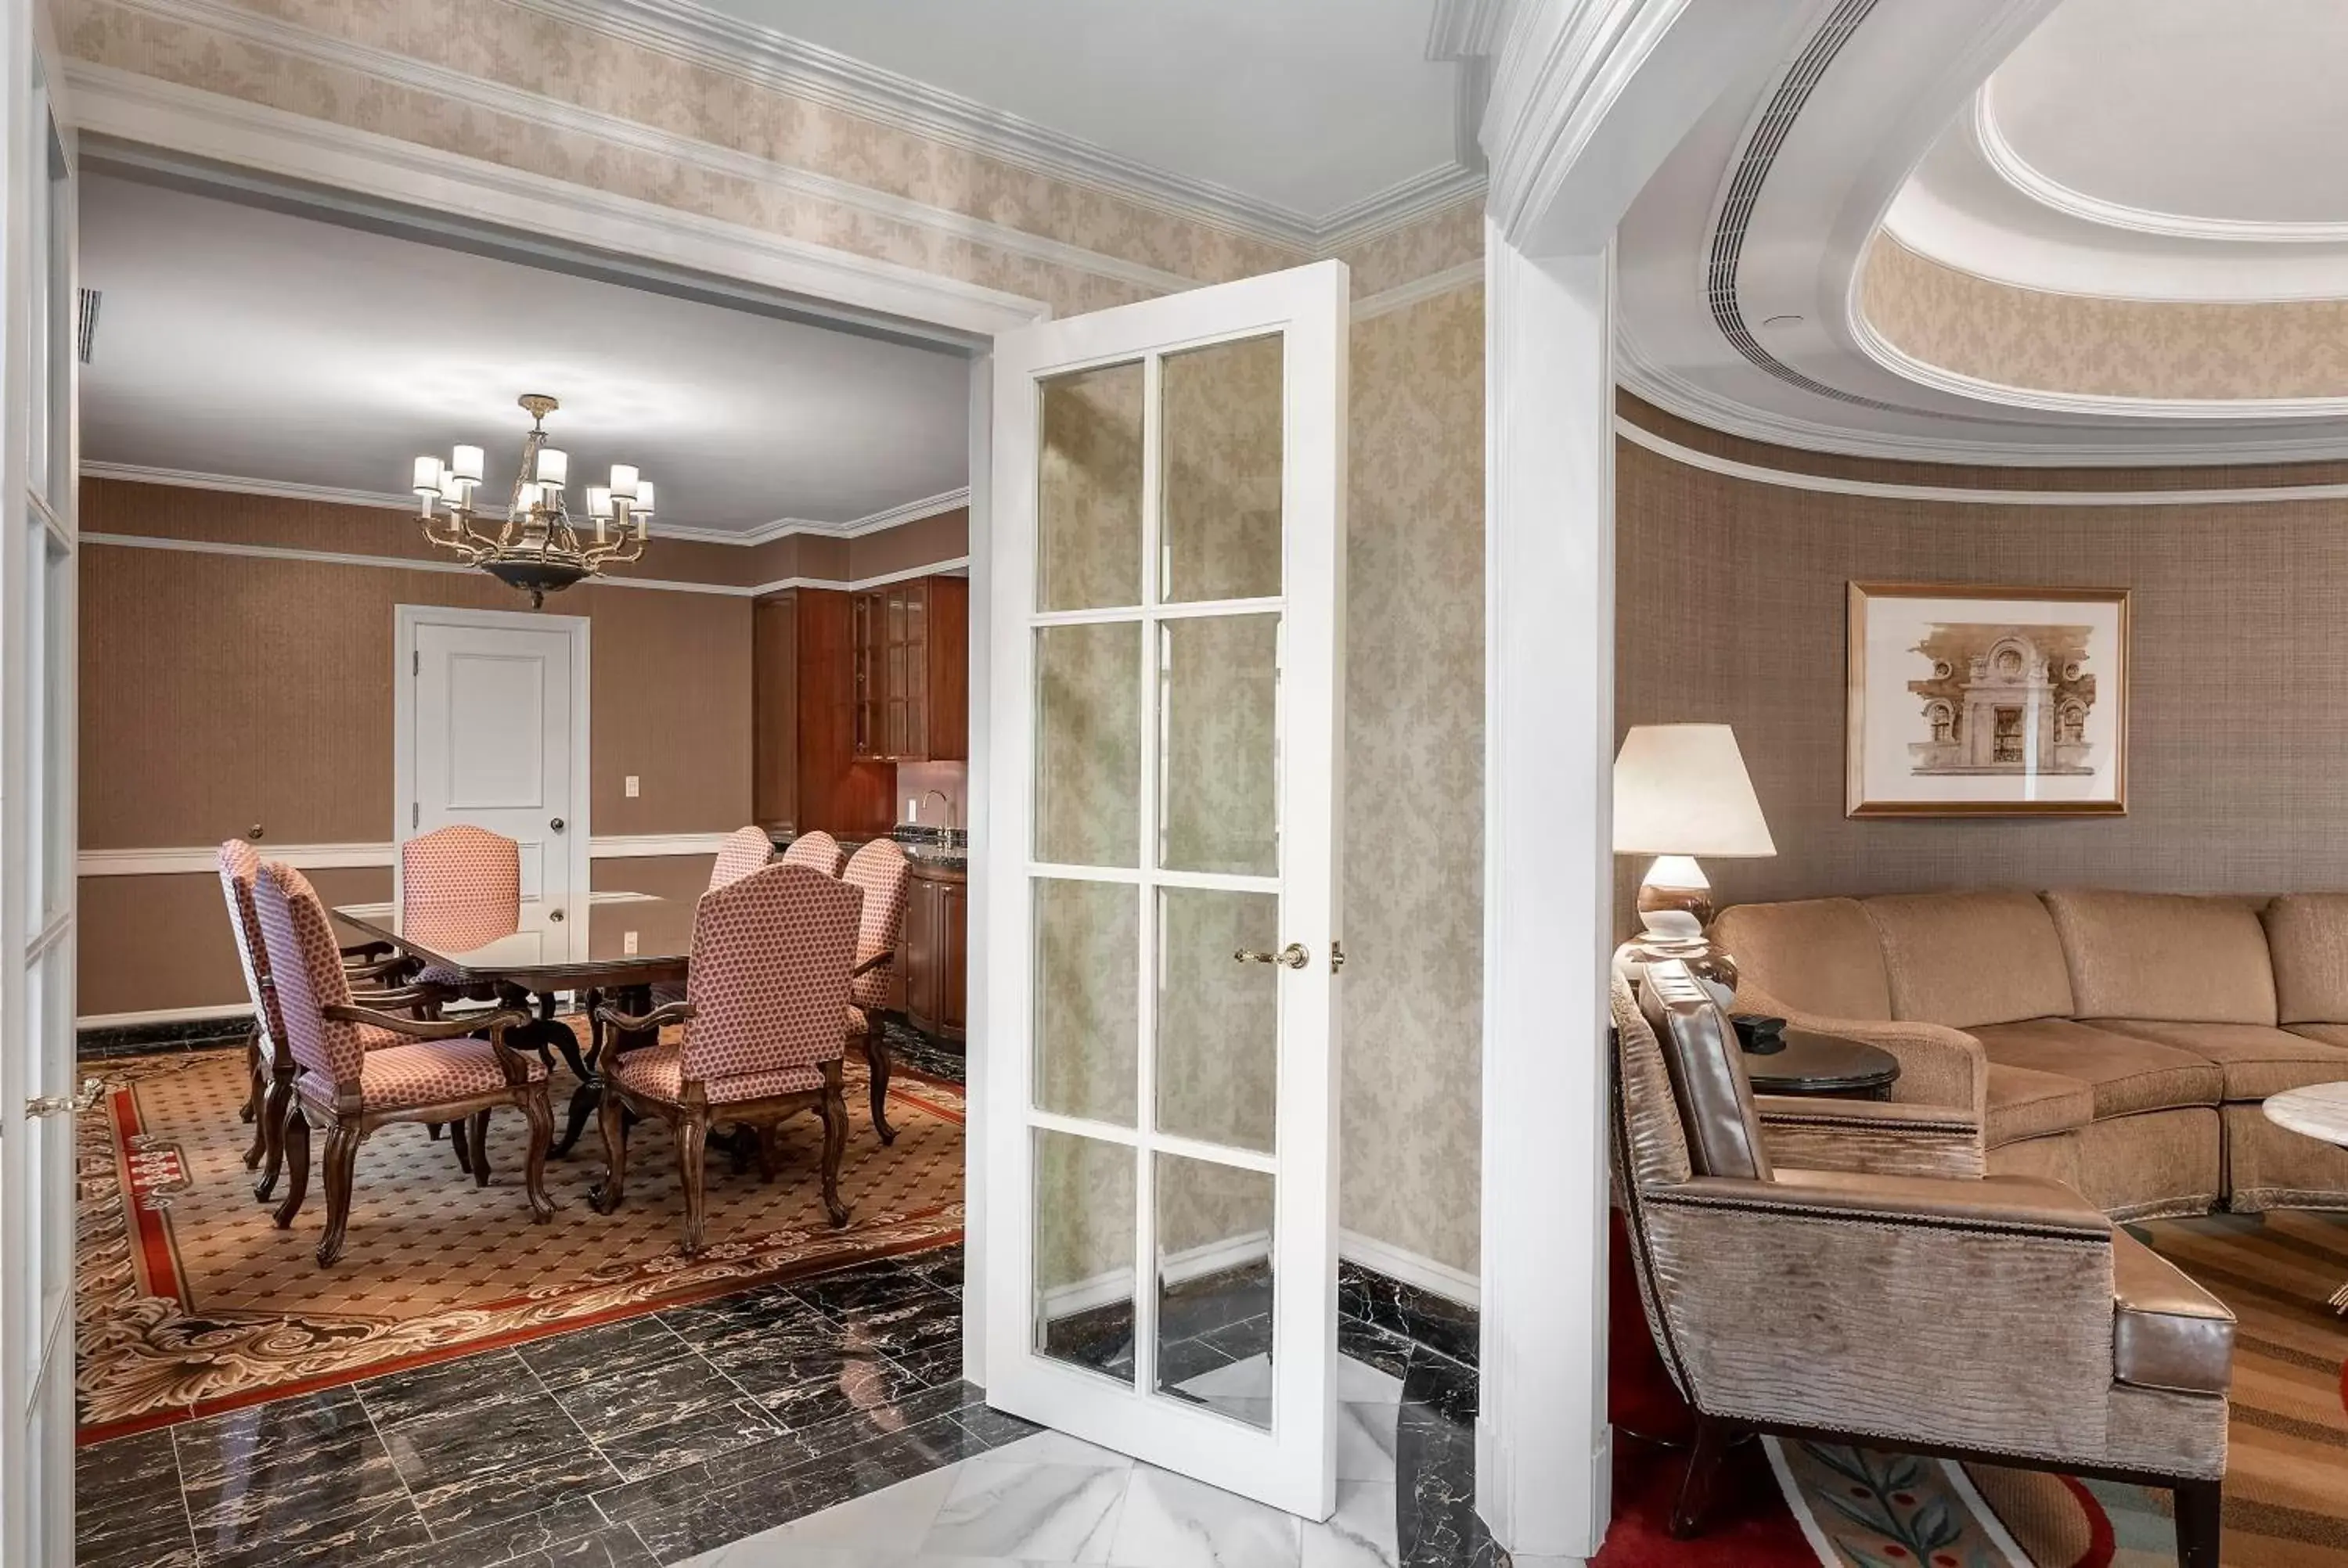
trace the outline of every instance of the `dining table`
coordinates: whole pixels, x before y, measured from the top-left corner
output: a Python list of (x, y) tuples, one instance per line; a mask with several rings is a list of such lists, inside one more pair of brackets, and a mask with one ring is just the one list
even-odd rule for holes
[(654, 1032), (640, 1037), (592, 1022), (586, 1047), (557, 1012), (560, 996), (570, 992), (593, 1020), (596, 1005), (608, 997), (633, 1016), (649, 1013), (654, 986), (683, 985), (687, 977), (695, 900), (608, 889), (557, 899), (538, 898), (485, 903), (442, 898), (412, 904), (400, 901), (335, 906), (331, 913), (343, 924), (415, 959), (427, 980), (460, 998), (489, 999), (531, 1015), (528, 1023), (507, 1032), (509, 1044), (561, 1059), (580, 1081), (570, 1101), (565, 1132), (551, 1153), (566, 1155), (602, 1102), (603, 1062), (613, 1054), (656, 1040)]

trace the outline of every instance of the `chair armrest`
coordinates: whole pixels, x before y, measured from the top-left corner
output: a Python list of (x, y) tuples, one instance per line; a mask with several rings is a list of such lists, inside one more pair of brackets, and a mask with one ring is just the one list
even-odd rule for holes
[(343, 969), (345, 979), (351, 980), (374, 979), (404, 974), (411, 966), (411, 960), (403, 956), (394, 955), (366, 961), (345, 959)]
[(1809, 1169), (1865, 1173), (1976, 1179), (1984, 1173), (1982, 1123), (1961, 1108), (1831, 1098), (1756, 1094), (1752, 1099), (1772, 1164)]
[(877, 953), (857, 964), (850, 973), (851, 979), (893, 961), (894, 950), (891, 948)]
[(1794, 1028), (1851, 1038), (1884, 1049), (1900, 1061), (1900, 1075), (1890, 1091), (1894, 1102), (1968, 1108), (1977, 1122), (1985, 1121), (1987, 1061), (1980, 1041), (1963, 1031), (1926, 1022), (1842, 1019), (1807, 1012), (1786, 1005), (1753, 986), (1741, 984), (1733, 1007), (1737, 1014), (1783, 1017)]
[(404, 1008), (448, 999), (448, 991), (437, 986), (422, 985), (392, 989), (354, 992), (353, 1005), (368, 1009)]
[(624, 1032), (634, 1033), (652, 1031), (670, 1024), (685, 1022), (695, 1016), (695, 1009), (689, 1001), (675, 1001), (664, 1005), (644, 1015), (628, 1015), (607, 1004), (595, 1009), (594, 1018), (608, 1026)]
[(2000, 1176), (1976, 1180), (1788, 1169), (1777, 1171), (1773, 1180), (1703, 1176), (1645, 1194), (1649, 1204), (1870, 1221), (1885, 1225), (2029, 1235), (2108, 1245), (2113, 1228), (2109, 1217), (2064, 1184), (2038, 1177)]
[(489, 1030), (493, 1043), (500, 1044), (504, 1030), (530, 1022), (528, 1014), (514, 1010), (451, 1020), (419, 1020), (355, 1005), (329, 1004), (320, 1010), (329, 1020), (371, 1024), (420, 1041), (469, 1037)]

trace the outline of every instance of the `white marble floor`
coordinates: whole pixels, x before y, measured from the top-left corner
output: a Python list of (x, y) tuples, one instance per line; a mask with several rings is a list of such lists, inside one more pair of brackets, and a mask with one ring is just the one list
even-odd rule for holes
[[(1397, 1556), (1395, 1450), (1400, 1380), (1342, 1357), (1337, 1361), (1337, 1507), (1326, 1522), (1311, 1522), (1049, 1430), (693, 1558), (684, 1568), (1017, 1568), (1021, 1565), (1106, 1564), (1112, 1568), (1392, 1568)], [(1216, 1386), (1194, 1388), (1219, 1404), (1261, 1399), (1261, 1371), (1243, 1363), (1211, 1375)]]

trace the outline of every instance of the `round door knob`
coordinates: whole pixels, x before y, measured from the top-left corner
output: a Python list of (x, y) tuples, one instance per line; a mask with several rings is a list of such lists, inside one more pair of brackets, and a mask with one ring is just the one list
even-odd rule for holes
[(564, 830), (565, 823), (563, 818), (558, 816), (551, 819), (550, 826), (552, 831), (560, 833)]
[(558, 907), (551, 911), (549, 915), (550, 920), (556, 923), (561, 923), (565, 917), (563, 910)]

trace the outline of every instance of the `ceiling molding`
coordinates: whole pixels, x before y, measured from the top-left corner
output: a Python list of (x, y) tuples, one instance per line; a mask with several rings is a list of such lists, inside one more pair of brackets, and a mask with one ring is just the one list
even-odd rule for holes
[(1747, 463), (1686, 447), (1618, 415), (1615, 430), (1620, 437), (1674, 462), (1746, 481), (1817, 493), (1909, 501), (1931, 501), (1987, 506), (2158, 507), (2348, 500), (2348, 484), (2171, 490), (2015, 490), (1851, 479)]
[(1480, 286), (1485, 281), (1485, 261), (1479, 257), (1421, 277), (1397, 286), (1354, 301), (1349, 319), (1356, 324), (1465, 287)]
[(1986, 163), (2003, 180), (2032, 201), (2091, 224), (2175, 239), (2265, 244), (2348, 243), (2348, 222), (2266, 220), (2206, 218), (2142, 208), (2092, 196), (2044, 174), (2014, 148), (1997, 124), (1992, 91), (1994, 77), (1978, 91), (1972, 111), (1975, 138)]
[[(80, 466), (81, 477), (274, 497), (334, 505), (392, 510), (413, 516), (417, 508), (416, 496), (340, 488), (136, 465), (86, 461)], [(858, 538), (966, 507), (971, 491), (965, 487), (837, 524), (788, 518), (747, 531), (705, 528), (658, 523), (654, 538), (735, 546), (757, 546), (796, 535), (846, 538)]]
[(523, 9), (593, 30), (695, 65), (1053, 178), (1075, 182), (1157, 211), (1257, 241), (1316, 256), (1373, 237), (1426, 216), (1433, 188), (1449, 191), (1447, 202), (1481, 195), (1481, 170), (1458, 165), (1425, 173), (1330, 214), (1307, 214), (1210, 182), (1176, 174), (898, 73), (684, 0), (514, 0)]

